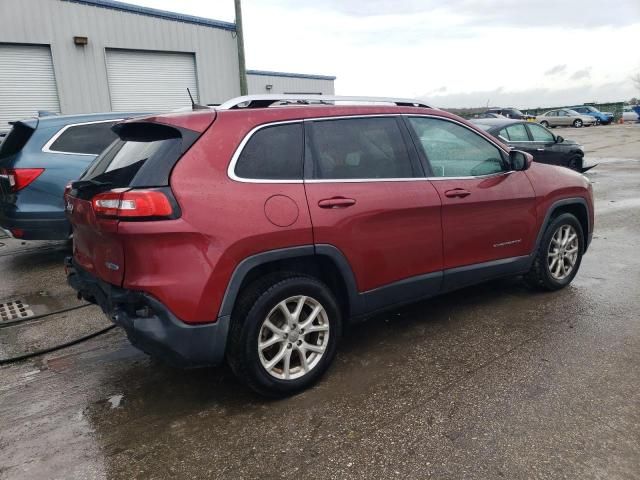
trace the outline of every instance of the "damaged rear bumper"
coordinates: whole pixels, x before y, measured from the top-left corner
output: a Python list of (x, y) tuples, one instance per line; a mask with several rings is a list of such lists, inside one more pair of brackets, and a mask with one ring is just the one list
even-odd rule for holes
[(197, 325), (186, 324), (174, 316), (169, 309), (156, 299), (143, 292), (125, 289), (107, 283), (77, 266), (71, 257), (66, 257), (65, 262), (68, 284), (77, 291), (80, 297), (100, 306), (113, 322), (123, 328), (132, 344), (146, 353), (179, 367), (198, 367), (218, 365), (223, 362), (229, 323), (229, 316), (222, 316), (212, 323)]

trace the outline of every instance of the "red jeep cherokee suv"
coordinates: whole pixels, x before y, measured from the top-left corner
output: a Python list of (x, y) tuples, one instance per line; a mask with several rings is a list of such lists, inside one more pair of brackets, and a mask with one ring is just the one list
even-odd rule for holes
[(138, 118), (114, 126), (119, 137), (66, 192), (66, 211), (74, 229), (73, 256), (66, 260), (69, 284), (86, 300), (98, 303), (138, 348), (182, 366), (216, 365), (226, 359), (237, 376), (257, 392), (283, 396), (307, 387), (321, 376), (333, 359), (345, 321), (497, 277), (522, 274), (531, 285), (554, 291), (572, 282), (592, 236), (594, 215), (591, 185), (584, 176), (565, 168), (533, 163), (531, 155), (509, 149), (463, 119), (415, 101), (353, 97), (299, 97), (264, 95), (237, 98), (213, 109)]

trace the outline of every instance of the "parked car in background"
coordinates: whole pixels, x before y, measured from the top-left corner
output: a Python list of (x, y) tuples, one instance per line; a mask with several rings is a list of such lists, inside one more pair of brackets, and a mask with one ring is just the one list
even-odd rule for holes
[(496, 113), (483, 112), (485, 113), (474, 114), (472, 118), (477, 119), (494, 118), (508, 118), (500, 114)]
[(601, 112), (596, 108), (592, 106), (586, 105), (581, 106), (567, 107), (567, 108), (576, 112), (582, 115), (588, 115), (594, 117), (596, 120), (596, 125), (602, 124), (605, 125), (612, 123), (614, 120), (614, 114), (610, 112)]
[(584, 126), (591, 126), (596, 124), (596, 120), (594, 116), (579, 114), (579, 113), (569, 109), (558, 109), (549, 111), (537, 116), (537, 122), (546, 127), (569, 126), (580, 128)]
[(65, 239), (69, 237), (70, 225), (64, 214), (63, 192), (67, 183), (78, 178), (89, 165), (117, 136), (110, 128), (117, 122), (132, 115), (120, 113), (103, 113), (97, 114), (40, 117), (13, 122), (13, 127), (0, 146), (0, 226), (10, 231), (14, 237), (26, 240)]
[(361, 105), (376, 99), (358, 99), (359, 105), (309, 105), (314, 102), (356, 101), (353, 97), (287, 96), (286, 100), (304, 99), (307, 105), (267, 108), (284, 97), (275, 95), (257, 95), (229, 100), (218, 108), (135, 119), (113, 127), (120, 136), (66, 192), (67, 211), (74, 229), (73, 256), (65, 260), (69, 283), (86, 300), (99, 304), (113, 321), (124, 328), (132, 343), (148, 353), (184, 366), (217, 365), (225, 358), (238, 378), (260, 393), (275, 396), (290, 395), (315, 383), (332, 362), (345, 322), (388, 308), (502, 276), (523, 274), (533, 287), (556, 291), (570, 284), (593, 235), (593, 198), (591, 184), (584, 176), (564, 168), (532, 162), (531, 154), (514, 150), (459, 117), (413, 100), (377, 99), (387, 105)]
[(510, 107), (508, 108), (493, 108), (489, 109), (484, 113), (489, 113), (498, 114), (504, 117), (514, 119), (518, 119), (530, 121), (535, 121), (536, 116), (531, 115), (524, 113), (519, 110), (515, 108)]
[(623, 107), (622, 118), (624, 122), (640, 122), (640, 106), (633, 106), (629, 105)]
[(534, 161), (567, 167), (579, 172), (587, 171), (583, 168), (584, 150), (576, 141), (567, 140), (560, 136), (557, 136), (539, 124), (516, 120), (479, 119), (471, 121), (476, 125), (513, 148), (527, 152), (533, 155)]

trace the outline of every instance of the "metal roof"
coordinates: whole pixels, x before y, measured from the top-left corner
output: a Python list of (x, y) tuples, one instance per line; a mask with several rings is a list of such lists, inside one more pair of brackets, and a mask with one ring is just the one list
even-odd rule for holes
[(173, 12), (130, 4), (113, 0), (61, 0), (65, 1), (121, 11), (181, 22), (188, 23), (233, 31), (236, 31), (236, 25), (232, 23)]
[(258, 70), (247, 70), (246, 73), (251, 75), (272, 76), (284, 77), (297, 78), (314, 79), (321, 80), (334, 80), (337, 78), (335, 76), (331, 76), (310, 74), (306, 74), (283, 72), (268, 71)]

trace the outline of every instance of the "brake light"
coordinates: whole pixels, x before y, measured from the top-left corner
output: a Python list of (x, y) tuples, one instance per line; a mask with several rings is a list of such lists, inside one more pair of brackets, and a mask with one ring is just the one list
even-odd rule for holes
[(0, 168), (0, 177), (7, 179), (11, 190), (11, 192), (16, 192), (24, 188), (34, 181), (45, 170), (42, 168)]
[(173, 216), (173, 207), (168, 197), (164, 192), (157, 190), (126, 190), (116, 189), (96, 195), (92, 200), (92, 203), (95, 214), (100, 217), (121, 218), (143, 218), (147, 217), (162, 218), (167, 218)]

